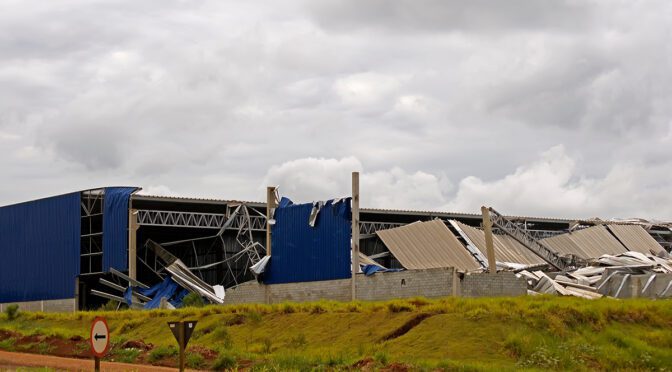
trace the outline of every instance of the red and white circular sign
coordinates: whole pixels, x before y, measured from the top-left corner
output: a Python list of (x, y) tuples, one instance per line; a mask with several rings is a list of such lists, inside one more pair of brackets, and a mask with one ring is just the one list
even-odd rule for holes
[(92, 349), (92, 353), (96, 356), (101, 357), (105, 356), (109, 348), (109, 329), (105, 318), (98, 317), (93, 320), (91, 328), (90, 337), (90, 342)]

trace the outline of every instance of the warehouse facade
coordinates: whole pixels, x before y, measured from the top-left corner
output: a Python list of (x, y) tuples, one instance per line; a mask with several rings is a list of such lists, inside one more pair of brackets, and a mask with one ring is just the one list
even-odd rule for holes
[[(253, 293), (259, 287), (249, 287), (256, 276), (249, 268), (269, 254), (271, 264), (261, 280), (275, 288), (294, 288), (292, 283), (309, 283), (302, 287), (319, 286), (319, 282), (331, 281), (341, 292), (347, 289), (347, 279), (351, 277), (350, 242), (352, 235), (351, 202), (349, 198), (295, 205), (285, 198), (269, 198), (266, 203), (229, 200), (188, 198), (141, 195), (138, 187), (104, 187), (0, 207), (0, 303), (21, 303), (21, 308), (29, 310), (79, 310), (96, 308), (108, 300), (92, 294), (117, 286), (124, 287), (131, 281), (152, 284), (165, 279), (166, 273), (156, 252), (152, 250), (150, 242), (154, 242), (179, 259), (197, 276), (209, 285), (221, 285), (226, 288), (250, 288)], [(429, 222), (437, 219), (445, 222), (445, 234), (456, 237), (454, 243), (468, 249), (475, 236), (471, 229), (481, 225), (481, 214), (373, 209), (361, 209), (356, 226), (362, 259), (391, 271), (399, 269), (424, 269), (410, 267), (403, 251), (395, 247), (393, 240), (381, 232), (422, 221)], [(538, 238), (555, 236), (567, 232), (577, 221), (565, 219), (510, 217)], [(670, 230), (653, 228), (648, 233), (669, 249)], [(477, 254), (465, 250), (460, 261), (452, 265), (457, 270), (470, 269), (457, 267), (473, 253), (473, 265), (478, 266)], [(365, 293), (378, 293), (370, 286), (377, 282), (357, 278), (360, 288), (370, 288)], [(502, 236), (500, 252), (506, 253), (506, 241)], [(439, 293), (453, 293), (452, 285)], [(280, 295), (276, 298), (292, 298), (291, 293)], [(232, 299), (243, 292), (232, 290)], [(446, 268), (452, 258), (448, 257), (442, 267)], [(381, 278), (377, 283), (387, 283)]]

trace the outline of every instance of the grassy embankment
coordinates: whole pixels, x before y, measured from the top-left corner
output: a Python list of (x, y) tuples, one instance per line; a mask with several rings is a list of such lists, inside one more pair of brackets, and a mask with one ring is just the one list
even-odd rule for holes
[[(0, 316), (0, 349), (85, 357), (90, 320), (97, 315), (105, 316), (111, 329), (113, 347), (108, 359), (119, 361), (175, 365), (175, 341), (167, 326), (166, 321), (186, 319), (199, 321), (190, 343), (188, 362), (191, 366), (208, 369), (219, 367), (265, 370), (358, 369), (441, 369), (450, 370), (565, 369), (569, 370), (608, 369), (670, 370), (672, 366), (672, 302), (643, 300), (603, 300), (590, 301), (573, 298), (545, 297), (482, 299), (401, 300), (375, 303), (346, 303), (324, 302), (301, 304), (217, 306), (167, 311), (84, 312), (73, 314), (20, 313), (17, 319), (9, 321), (4, 314)], [(141, 340), (153, 347), (142, 351), (142, 345), (125, 349), (123, 343)]]

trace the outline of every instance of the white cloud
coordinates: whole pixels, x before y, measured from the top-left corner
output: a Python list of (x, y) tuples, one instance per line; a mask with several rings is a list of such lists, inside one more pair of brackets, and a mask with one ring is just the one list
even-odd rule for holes
[(168, 186), (164, 185), (149, 185), (148, 187), (144, 187), (138, 194), (142, 195), (163, 196), (180, 196), (169, 188)]
[(399, 88), (400, 84), (399, 79), (379, 73), (360, 73), (338, 79), (334, 84), (334, 89), (343, 102), (349, 105), (360, 106), (374, 105), (383, 103)]
[(354, 157), (341, 158), (343, 159), (305, 158), (290, 161), (270, 167), (264, 179), (264, 185), (278, 186), (281, 194), (289, 197), (297, 202), (305, 202), (315, 200), (321, 200), (350, 195), (351, 191), (351, 173), (363, 169), (360, 161)]
[[(474, 176), (465, 177), (459, 182), (456, 192), (452, 194), (452, 184), (445, 175), (420, 172), (409, 173), (397, 167), (388, 170), (366, 171), (358, 159), (353, 157), (339, 159), (309, 158), (292, 160), (270, 168), (265, 179), (266, 185), (279, 185), (281, 194), (299, 202), (332, 198), (351, 194), (350, 181), (351, 171), (360, 171), (361, 203), (362, 207), (426, 210), (479, 213), (482, 205), (491, 206), (505, 214), (532, 216), (551, 216), (569, 218), (655, 217), (664, 219), (672, 213), (672, 196), (667, 195), (664, 187), (651, 186), (646, 172), (634, 164), (623, 164), (613, 167), (602, 178), (592, 178), (581, 176), (577, 168), (577, 161), (567, 154), (564, 146), (557, 145), (542, 153), (539, 159), (518, 167), (513, 172), (498, 179), (486, 181)], [(668, 201), (661, 205), (658, 201)]]
[(575, 159), (566, 154), (564, 146), (558, 145), (543, 153), (539, 160), (519, 167), (512, 173), (496, 180), (486, 181), (474, 176), (465, 177), (459, 184), (457, 193), (453, 200), (444, 207), (449, 210), (477, 212), (482, 205), (491, 206), (506, 214), (576, 218), (603, 217), (659, 217), (671, 215), (672, 208), (658, 204), (656, 200), (670, 200), (670, 196), (662, 198), (654, 192), (664, 187), (652, 185), (646, 171), (634, 164), (620, 164), (611, 168), (603, 178), (593, 178), (583, 177), (578, 173)]
[(450, 189), (450, 185), (446, 178), (423, 172), (408, 173), (397, 167), (387, 170), (368, 172), (363, 170), (361, 162), (357, 158), (348, 157), (340, 159), (308, 158), (295, 160), (271, 167), (266, 176), (265, 181), (267, 185), (279, 185), (281, 194), (287, 196), (299, 202), (303, 202), (351, 195), (351, 172), (360, 171), (360, 181), (361, 205), (365, 207), (410, 209), (436, 209), (446, 202), (445, 192)]

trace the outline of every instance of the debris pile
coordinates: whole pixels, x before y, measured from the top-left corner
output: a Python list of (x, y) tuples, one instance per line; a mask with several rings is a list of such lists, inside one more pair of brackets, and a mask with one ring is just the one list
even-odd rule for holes
[(617, 298), (639, 297), (660, 298), (672, 297), (672, 260), (638, 252), (631, 251), (617, 255), (603, 255), (597, 259), (589, 266), (566, 272), (546, 273), (539, 271), (520, 270), (516, 275), (526, 278), (528, 285), (528, 294), (534, 295), (541, 294), (555, 294), (567, 296), (575, 296), (590, 299), (600, 298), (605, 296)]
[(193, 274), (183, 262), (155, 242), (148, 240), (147, 247), (153, 250), (157, 257), (163, 261), (166, 273), (162, 281), (150, 287), (112, 268), (109, 273), (123, 281), (131, 284), (126, 287), (101, 278), (99, 280), (100, 284), (123, 293), (123, 297), (96, 290), (90, 291), (94, 295), (121, 303), (125, 303), (131, 307), (149, 309), (161, 308), (173, 309), (181, 306), (183, 298), (190, 292), (197, 294), (211, 303), (222, 304), (225, 296), (224, 288), (218, 285), (211, 286)]

